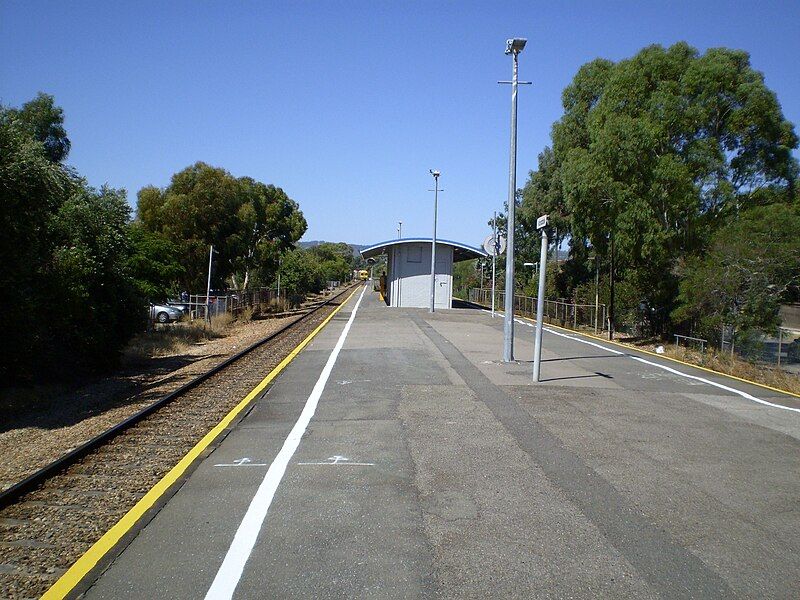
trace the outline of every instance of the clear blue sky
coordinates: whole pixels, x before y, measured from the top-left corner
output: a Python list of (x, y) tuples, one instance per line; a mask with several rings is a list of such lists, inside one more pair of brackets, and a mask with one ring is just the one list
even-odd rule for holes
[(684, 39), (697, 48), (724, 46), (747, 50), (793, 123), (800, 123), (800, 2), (416, 2), (111, 2), (0, 1), (0, 103), (17, 106), (41, 91), (53, 94), (64, 109), (72, 150), (68, 161), (93, 184), (126, 188), (131, 204), (143, 185), (166, 186), (172, 173), (200, 160), (280, 186), (299, 203), (310, 225), (305, 238), (368, 244), (396, 236), (397, 221), (403, 220), (403, 236), (430, 236), (432, 219), (431, 167), (442, 170), (438, 235), (477, 245), (488, 232), (487, 220), (507, 196), (510, 89), (495, 82), (510, 77), (511, 61), (503, 52), (506, 37), (528, 37), (528, 45), (521, 57), (521, 78), (535, 81), (520, 94), (518, 183), (521, 187), (549, 138), (551, 124), (561, 115), (560, 94), (581, 64), (597, 57), (619, 60), (654, 42), (665, 46)]

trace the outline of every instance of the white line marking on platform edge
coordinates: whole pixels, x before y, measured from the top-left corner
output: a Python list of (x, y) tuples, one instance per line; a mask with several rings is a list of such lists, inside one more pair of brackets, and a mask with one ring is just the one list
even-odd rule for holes
[[(622, 355), (634, 360), (662, 369), (685, 378), (691, 379), (731, 392), (754, 402), (771, 407), (790, 411), (800, 413), (800, 408), (795, 408), (769, 402), (751, 395), (743, 391), (697, 376), (687, 374), (667, 366), (663, 365), (626, 353), (612, 349), (607, 347), (578, 337), (574, 335), (569, 335), (544, 327), (544, 331), (562, 337), (601, 349), (618, 355)], [(532, 324), (515, 318), (516, 322), (532, 327)], [(483, 312), (491, 312), (484, 309)]]
[(274, 496), (288, 465), (300, 442), (315, 411), (322, 393), (341, 349), (348, 334), (367, 287), (365, 286), (356, 304), (307, 401), (300, 416), (271, 465), (250, 504), (211, 586), (206, 595), (206, 600), (231, 599), (239, 582), (245, 565), (251, 553), (261, 529)]

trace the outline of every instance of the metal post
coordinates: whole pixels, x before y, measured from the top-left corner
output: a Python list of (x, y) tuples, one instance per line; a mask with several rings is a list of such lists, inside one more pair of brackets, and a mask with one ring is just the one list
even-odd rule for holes
[(496, 270), (496, 257), (498, 248), (497, 231), (497, 225), (496, 221), (498, 212), (494, 211), (493, 224), (493, 237), (494, 251), (492, 257), (492, 289), (491, 312), (492, 319), (495, 315), (495, 300)]
[(599, 261), (596, 254), (595, 256), (596, 275), (595, 296), (595, 309), (594, 322), (595, 336), (598, 332), (598, 324), (599, 302)]
[(438, 179), (440, 175), (439, 171), (430, 170), (435, 180), (435, 191), (433, 230), (431, 266), (431, 280), (430, 303), (430, 311), (431, 313), (435, 312), (435, 288), (436, 284), (435, 277), (435, 264), (436, 244), (437, 222), (438, 200)]
[(610, 296), (608, 317), (609, 323), (608, 339), (613, 341), (614, 331), (614, 317), (615, 319), (614, 308), (615, 277), (614, 268), (614, 241), (613, 230), (610, 236)]
[(540, 256), (540, 263), (537, 304), (535, 343), (534, 355), (533, 378), (534, 382), (540, 382), (540, 370), (544, 306), (545, 283), (548, 242), (547, 229), (543, 227)]
[(208, 272), (207, 284), (206, 303), (206, 322), (210, 324), (210, 297), (211, 275), (213, 252), (214, 254), (213, 243), (210, 247), (209, 257)]
[(778, 354), (777, 355), (777, 366), (780, 367), (781, 362), (782, 340), (782, 330), (779, 326)]
[(402, 239), (402, 221), (399, 221), (398, 224), (398, 239)]
[(514, 243), (515, 221), (516, 172), (517, 147), (517, 103), (518, 81), (518, 51), (513, 51), (512, 103), (509, 176), (507, 235), (507, 244), (505, 290), (504, 337), (504, 362), (510, 362), (514, 360), (513, 346), (514, 342)]

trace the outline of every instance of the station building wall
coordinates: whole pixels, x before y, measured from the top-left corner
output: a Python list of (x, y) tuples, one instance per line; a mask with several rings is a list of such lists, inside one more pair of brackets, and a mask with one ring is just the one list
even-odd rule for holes
[[(431, 243), (421, 243), (417, 244), (400, 244), (392, 246), (388, 254), (387, 279), (390, 307), (405, 307), (426, 308), (430, 307), (430, 281)], [(452, 286), (453, 246), (437, 243), (435, 272), (436, 286), (435, 308), (452, 308)]]

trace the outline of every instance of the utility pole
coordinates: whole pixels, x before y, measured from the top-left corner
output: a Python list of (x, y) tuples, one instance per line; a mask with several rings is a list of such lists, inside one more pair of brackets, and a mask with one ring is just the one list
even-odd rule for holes
[(431, 270), (430, 313), (435, 313), (435, 288), (436, 284), (435, 277), (435, 263), (436, 245), (437, 223), (438, 201), (438, 194), (439, 190), (438, 185), (438, 181), (440, 174), (439, 170), (429, 170), (430, 174), (435, 178), (435, 187), (434, 191), (435, 195), (434, 206), (433, 234), (431, 256)]
[(398, 239), (402, 239), (402, 221), (399, 221), (398, 224)]
[(517, 142), (517, 100), (518, 84), (531, 82), (518, 82), (518, 55), (525, 47), (527, 40), (522, 38), (507, 39), (505, 54), (513, 56), (513, 73), (511, 82), (502, 81), (497, 83), (510, 83), (512, 88), (511, 134), (510, 149), (508, 207), (507, 230), (507, 242), (504, 323), (504, 362), (513, 362), (514, 328), (514, 316), (513, 312), (514, 296), (514, 239), (515, 217), (516, 177)]

